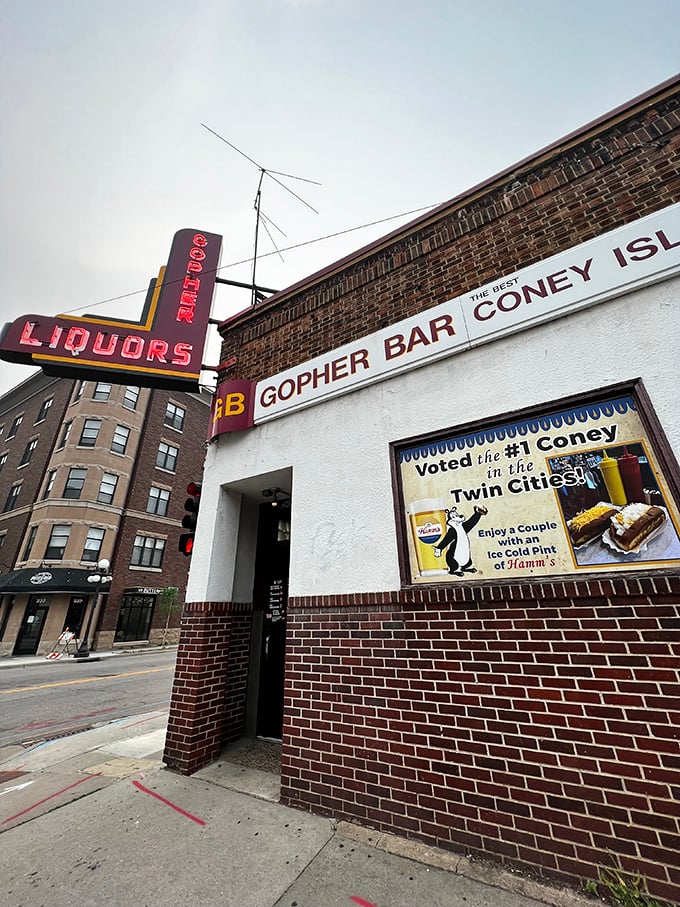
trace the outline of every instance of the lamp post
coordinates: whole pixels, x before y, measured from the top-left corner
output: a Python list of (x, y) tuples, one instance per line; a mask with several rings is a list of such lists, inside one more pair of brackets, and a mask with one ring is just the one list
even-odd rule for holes
[(91, 625), (95, 613), (104, 593), (103, 587), (111, 582), (113, 578), (109, 573), (110, 567), (110, 562), (106, 559), (100, 559), (97, 564), (97, 568), (98, 572), (87, 577), (87, 581), (92, 584), (97, 586), (97, 593), (89, 614), (84, 634), (82, 635), (80, 643), (76, 652), (76, 658), (88, 658), (90, 654), (88, 642)]

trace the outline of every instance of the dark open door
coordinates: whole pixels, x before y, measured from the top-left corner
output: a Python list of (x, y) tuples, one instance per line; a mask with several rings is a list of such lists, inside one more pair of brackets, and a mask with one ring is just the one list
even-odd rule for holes
[(286, 504), (275, 507), (265, 503), (260, 509), (255, 575), (254, 608), (263, 612), (263, 616), (256, 730), (257, 736), (272, 739), (280, 739), (282, 735), (286, 625), (286, 612), (288, 589), (290, 518), (290, 505)]
[(44, 596), (31, 596), (18, 634), (13, 654), (17, 656), (26, 655), (35, 655), (37, 651), (44, 626), (45, 619), (49, 608), (48, 599)]

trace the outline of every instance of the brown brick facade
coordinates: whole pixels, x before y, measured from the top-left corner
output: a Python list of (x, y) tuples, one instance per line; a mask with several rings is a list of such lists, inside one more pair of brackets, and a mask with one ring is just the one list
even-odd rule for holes
[[(575, 883), (597, 876), (597, 866), (618, 857), (623, 867), (643, 873), (656, 897), (680, 902), (680, 582), (676, 570), (655, 573), (530, 582), (434, 586), (361, 594), (300, 597), (289, 600), (281, 793), (285, 803), (416, 838), (446, 848), (498, 859)], [(428, 215), (223, 324), (222, 360), (238, 359), (224, 376), (259, 380), (483, 285), (494, 277), (540, 261), (680, 200), (680, 81), (673, 82), (512, 168)], [(170, 765), (188, 773), (212, 760), (243, 723), (243, 692), (247, 669), (245, 620), (239, 637), (235, 615), (198, 602), (185, 614), (166, 758)]]
[(680, 895), (680, 832), (678, 828), (680, 693), (680, 579), (625, 579), (402, 591), (395, 594), (294, 599), (289, 602), (286, 701), (281, 802), (427, 841), (437, 846), (540, 868), (549, 876), (567, 880), (595, 878), (608, 853), (617, 855), (623, 867), (652, 879), (657, 894), (675, 902)]

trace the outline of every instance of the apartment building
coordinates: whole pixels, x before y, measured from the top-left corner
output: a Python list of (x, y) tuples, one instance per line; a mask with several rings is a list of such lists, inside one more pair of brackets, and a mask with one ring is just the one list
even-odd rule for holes
[[(163, 639), (177, 641), (178, 611), (171, 614), (169, 634), (165, 632), (167, 616), (158, 605), (158, 597), (166, 588), (178, 588), (177, 603), (183, 603), (189, 561), (177, 549), (187, 482), (200, 480), (209, 407), (208, 396), (112, 384), (105, 381), (82, 381), (50, 377), (38, 372), (0, 398), (0, 657), (48, 653), (66, 626), (82, 639), (87, 629), (90, 649), (153, 644)], [(92, 583), (100, 559), (109, 560), (111, 583)]]

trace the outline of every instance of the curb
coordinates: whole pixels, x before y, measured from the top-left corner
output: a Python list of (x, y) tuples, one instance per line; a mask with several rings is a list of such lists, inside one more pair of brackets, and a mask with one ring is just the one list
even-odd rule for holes
[(339, 821), (335, 832), (345, 838), (434, 868), (444, 870), (493, 887), (537, 900), (553, 907), (594, 907), (598, 902), (589, 899), (568, 888), (557, 888), (505, 869), (498, 865), (481, 861), (475, 862), (463, 855), (430, 846), (394, 835), (373, 830), (344, 821)]

